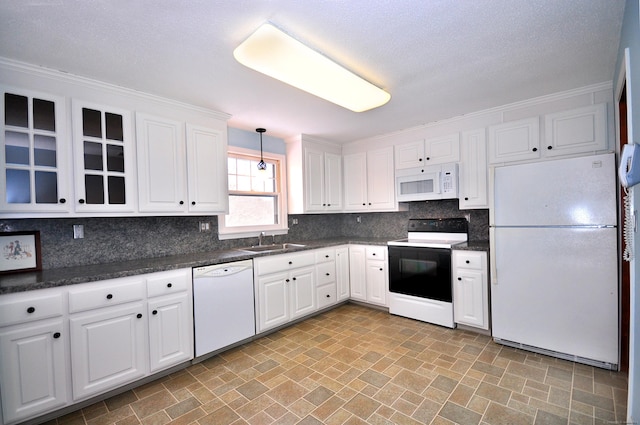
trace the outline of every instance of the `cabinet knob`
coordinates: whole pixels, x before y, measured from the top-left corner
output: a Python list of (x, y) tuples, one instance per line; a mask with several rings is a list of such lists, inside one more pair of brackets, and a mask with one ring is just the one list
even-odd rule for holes
[(153, 310), (152, 313), (153, 315), (157, 315), (158, 311), (157, 310)]
[(426, 159), (427, 161), (430, 160), (430, 157), (427, 157)]
[(287, 283), (291, 281), (288, 279), (285, 280), (286, 284)]
[(196, 203), (197, 202), (193, 201), (192, 200), (191, 205), (196, 205)]
[(325, 258), (329, 258), (329, 255), (325, 255)]
[(292, 263), (292, 261), (289, 261), (288, 264), (291, 265)]
[(167, 287), (170, 288), (172, 287), (172, 283), (167, 283)]
[(326, 298), (330, 298), (330, 294), (328, 294), (327, 293)]
[(467, 197), (465, 197), (464, 200), (467, 201), (470, 199)]
[(59, 203), (63, 204), (66, 203), (66, 199), (65, 198), (61, 198), (59, 201)]
[(550, 145), (546, 147), (548, 148), (546, 149), (550, 150), (554, 147)]
[(330, 276), (330, 272), (329, 274), (327, 271), (326, 276)]
[(375, 254), (377, 253), (372, 253), (373, 256), (377, 255)]
[(179, 201), (179, 205), (184, 205), (184, 201)]
[(368, 205), (372, 205), (369, 201)]
[(136, 317), (139, 319), (142, 318), (142, 314), (138, 313)]
[(79, 199), (79, 201), (77, 201), (81, 204), (84, 204), (85, 202), (85, 200), (83, 199)]
[(113, 295), (111, 294), (107, 294), (106, 299), (110, 299), (109, 300), (113, 298)]
[(27, 308), (27, 313), (29, 313), (30, 314), (35, 312), (35, 308), (34, 307), (31, 307)]
[(53, 338), (56, 339), (60, 338), (61, 334), (60, 332), (56, 332), (53, 334)]
[(364, 206), (366, 206), (366, 203), (361, 204)]
[(537, 152), (538, 149), (535, 147), (531, 150), (534, 152)]
[(457, 280), (460, 281), (463, 279), (460, 277), (458, 277)]
[(421, 158), (419, 158), (419, 162), (422, 162), (424, 160)]
[(330, 202), (328, 205), (327, 203), (327, 206), (331, 206)]
[(385, 269), (381, 268), (378, 270), (382, 271)]
[(293, 277), (292, 280), (294, 280), (294, 281), (298, 279), (295, 277)]
[(471, 262), (468, 260), (466, 260), (465, 263), (468, 264)]

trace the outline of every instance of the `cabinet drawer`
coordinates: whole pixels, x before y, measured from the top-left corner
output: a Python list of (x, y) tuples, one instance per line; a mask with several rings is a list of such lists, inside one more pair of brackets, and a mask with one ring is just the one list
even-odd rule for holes
[(335, 281), (335, 262), (329, 262), (321, 263), (316, 266), (317, 275), (316, 280), (318, 286), (324, 285)]
[(191, 275), (190, 270), (181, 269), (174, 271), (156, 273), (149, 275), (146, 281), (147, 285), (147, 293), (148, 297), (152, 297), (171, 294), (179, 292), (186, 291), (191, 283)]
[(329, 261), (334, 261), (335, 259), (335, 250), (333, 249), (324, 249), (316, 251), (315, 255), (315, 259), (316, 263), (319, 263)]
[(366, 249), (366, 258), (370, 260), (384, 260), (386, 259), (387, 251), (388, 250), (387, 246), (367, 246)]
[(52, 292), (48, 290), (41, 291), (33, 291), (17, 294), (3, 295), (0, 299), (0, 326), (4, 326), (13, 324), (33, 321), (46, 318), (59, 316), (63, 314), (63, 290)]
[(69, 291), (69, 312), (73, 313), (121, 304), (144, 299), (145, 295), (145, 280), (122, 280), (118, 279), (114, 280), (103, 281), (96, 284), (87, 284), (82, 288), (74, 289)]
[(258, 275), (262, 275), (290, 270), (295, 268), (313, 265), (315, 264), (315, 252), (306, 252), (308, 253), (292, 254), (287, 254), (270, 256), (266, 258), (258, 258), (254, 259), (254, 264)]
[(337, 303), (337, 296), (336, 283), (333, 284), (325, 285), (317, 289), (318, 304), (318, 308), (322, 308)]
[(457, 251), (455, 256), (455, 264), (454, 262), (456, 268), (463, 268), (481, 270), (483, 269), (483, 262), (482, 260), (485, 254), (477, 252), (463, 252)]

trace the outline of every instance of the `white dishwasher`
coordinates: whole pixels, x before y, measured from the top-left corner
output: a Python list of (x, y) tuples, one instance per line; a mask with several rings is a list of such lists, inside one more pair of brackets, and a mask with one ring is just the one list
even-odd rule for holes
[(195, 358), (204, 355), (251, 337), (255, 335), (255, 312), (253, 274), (253, 264), (252, 259), (234, 262), (193, 268), (194, 325), (195, 331)]

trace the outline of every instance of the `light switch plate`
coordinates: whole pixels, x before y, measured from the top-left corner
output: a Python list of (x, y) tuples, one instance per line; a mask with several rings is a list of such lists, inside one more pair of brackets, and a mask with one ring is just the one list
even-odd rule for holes
[(84, 237), (84, 225), (73, 225), (73, 238), (76, 239), (83, 239)]

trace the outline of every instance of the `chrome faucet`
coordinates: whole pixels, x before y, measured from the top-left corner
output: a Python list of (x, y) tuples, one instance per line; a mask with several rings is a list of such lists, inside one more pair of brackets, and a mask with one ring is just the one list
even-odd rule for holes
[(259, 242), (258, 246), (262, 246), (263, 244), (263, 237), (267, 236), (266, 235), (266, 231), (265, 233), (264, 231), (260, 233), (258, 237), (259, 238)]

